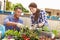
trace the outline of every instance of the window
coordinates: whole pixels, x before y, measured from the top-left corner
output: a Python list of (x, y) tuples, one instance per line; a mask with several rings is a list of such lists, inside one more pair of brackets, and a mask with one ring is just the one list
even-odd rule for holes
[(50, 11), (46, 11), (46, 13), (49, 15), (47, 16), (51, 16), (51, 12)]

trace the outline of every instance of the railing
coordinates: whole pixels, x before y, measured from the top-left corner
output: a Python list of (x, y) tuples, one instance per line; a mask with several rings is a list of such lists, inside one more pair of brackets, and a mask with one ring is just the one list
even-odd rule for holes
[(54, 16), (47, 16), (47, 19), (56, 20), (60, 20), (60, 17)]
[(14, 14), (12, 12), (8, 11), (6, 11), (0, 10), (0, 14), (4, 14), (9, 15)]

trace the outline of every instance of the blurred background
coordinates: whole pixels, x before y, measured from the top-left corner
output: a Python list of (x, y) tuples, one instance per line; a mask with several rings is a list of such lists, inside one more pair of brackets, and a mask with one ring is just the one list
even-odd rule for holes
[[(28, 6), (31, 2), (35, 2), (38, 6), (38, 8), (46, 11), (46, 15), (48, 20), (47, 20), (49, 24), (51, 30), (54, 30), (52, 29), (57, 30), (58, 30), (60, 34), (60, 7), (59, 3), (60, 5), (60, 0), (0, 0), (0, 24), (3, 24), (4, 18), (8, 15), (12, 15), (13, 13), (14, 7), (18, 6), (22, 8), (23, 12), (22, 15), (21, 15), (25, 25), (30, 26), (31, 22), (30, 21), (30, 15), (31, 13), (28, 7)], [(60, 35), (59, 34), (59, 36), (60, 36)]]

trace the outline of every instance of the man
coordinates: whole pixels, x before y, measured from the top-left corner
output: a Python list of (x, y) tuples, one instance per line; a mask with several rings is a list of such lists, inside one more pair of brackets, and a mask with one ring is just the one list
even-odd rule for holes
[(6, 30), (10, 29), (11, 31), (11, 29), (16, 30), (18, 30), (19, 32), (20, 28), (18, 27), (17, 26), (18, 23), (23, 24), (23, 20), (20, 18), (22, 11), (23, 10), (19, 7), (15, 7), (14, 10), (14, 15), (9, 15), (9, 16), (5, 18), (4, 23)]

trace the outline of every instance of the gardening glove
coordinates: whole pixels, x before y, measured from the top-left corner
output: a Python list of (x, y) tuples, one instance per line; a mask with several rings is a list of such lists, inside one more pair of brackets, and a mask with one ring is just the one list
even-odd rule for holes
[(38, 26), (38, 27), (42, 27), (43, 25), (43, 23), (39, 23)]
[(25, 26), (24, 25), (20, 23), (17, 23), (17, 27), (21, 28)]

